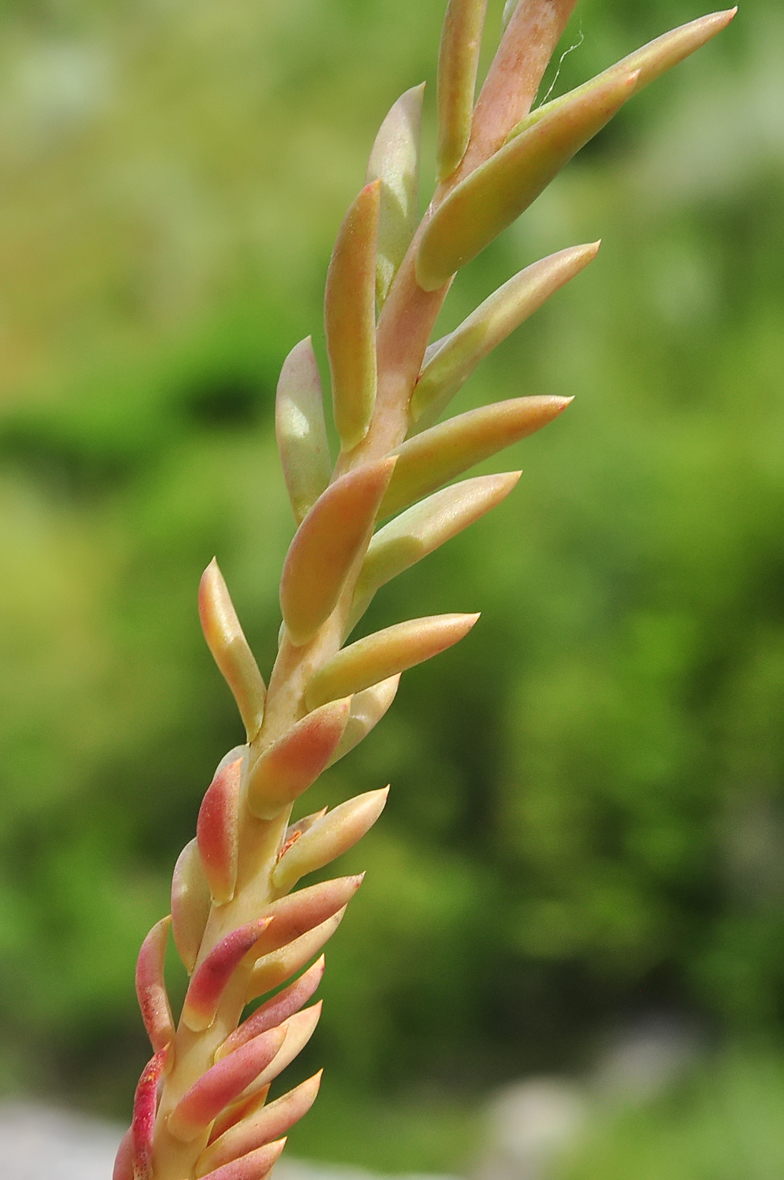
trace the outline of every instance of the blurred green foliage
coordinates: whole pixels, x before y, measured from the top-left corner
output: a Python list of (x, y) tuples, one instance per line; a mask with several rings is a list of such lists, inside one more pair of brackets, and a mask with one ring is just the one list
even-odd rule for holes
[(673, 1091), (649, 1106), (633, 1107), (614, 1115), (605, 1112), (573, 1154), (577, 1157), (558, 1172), (559, 1180), (660, 1180), (667, 1175), (683, 1180), (778, 1180), (784, 1168), (784, 1073), (780, 1060), (759, 1049), (741, 1054), (735, 1052), (711, 1062), (711, 1066), (682, 1081)]
[[(495, 1079), (580, 1063), (598, 1024), (652, 1005), (690, 1011), (727, 1032), (772, 1031), (784, 1008), (784, 403), (783, 16), (775, 0), (758, 0), (714, 43), (633, 102), (512, 229), (462, 274), (444, 312), (448, 329), (513, 272), (546, 252), (605, 235), (599, 259), (488, 360), (461, 396), (460, 407), (525, 393), (578, 395), (561, 421), (517, 448), (506, 466), (525, 466), (521, 487), (494, 515), (378, 595), (367, 628), (442, 610), (484, 610), (482, 624), (460, 647), (408, 676), (385, 724), (313, 791), (312, 807), (393, 781), (385, 820), (341, 866), (369, 875), (329, 954), (321, 1030), (301, 1069), (325, 1062), (336, 1092), (472, 1094)], [(277, 576), (293, 527), (275, 457), (272, 417), (276, 373), (290, 346), (310, 331), (323, 357), (320, 299), (332, 238), (358, 186), (376, 127), (398, 93), (426, 78), (430, 95), (425, 140), (431, 146), (434, 66), (443, 3), (418, 0), (143, 0), (7, 0), (0, 12), (0, 339), (0, 537), (0, 664), (0, 1008), (4, 1086), (70, 1094), (112, 1114), (124, 1113), (146, 1051), (132, 989), (138, 943), (167, 905), (169, 877), (215, 763), (241, 736), (233, 706), (199, 634), (194, 597), (201, 569), (217, 554), (262, 668), (269, 670), (278, 633)], [(681, 0), (583, 2), (563, 45), (585, 40), (564, 62), (558, 92), (699, 11)], [(494, 0), (488, 24), (498, 29), (502, 0)]]

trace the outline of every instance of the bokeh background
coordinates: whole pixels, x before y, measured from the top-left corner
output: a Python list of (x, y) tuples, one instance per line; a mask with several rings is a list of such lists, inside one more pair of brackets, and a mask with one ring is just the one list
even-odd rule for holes
[[(514, 226), (460, 276), (443, 315), (447, 330), (514, 271), (556, 248), (604, 237), (598, 259), (486, 361), (461, 396), (459, 409), (521, 393), (577, 395), (568, 413), (501, 464), (526, 470), (516, 493), (492, 515), (378, 595), (370, 625), (446, 610), (483, 610), (481, 625), (456, 649), (408, 675), (384, 725), (315, 789), (308, 809), (393, 782), (385, 819), (339, 867), (369, 875), (329, 952), (321, 1029), (295, 1073), (328, 1066), (321, 1101), (291, 1139), (295, 1153), (392, 1170), (465, 1169), (478, 1149), (483, 1096), (505, 1081), (541, 1072), (583, 1076), (614, 1029), (653, 1017), (686, 1022), (703, 1047), (690, 1074), (643, 1108), (606, 1118), (568, 1174), (575, 1177), (780, 1177), (784, 1159), (784, 15), (778, 0), (754, 0), (720, 38), (636, 99)], [(322, 356), (321, 294), (332, 242), (385, 111), (402, 90), (427, 79), (426, 162), (432, 158), (434, 70), (443, 0), (4, 0), (0, 12), (0, 775), (0, 1087), (127, 1120), (134, 1082), (148, 1053), (133, 995), (133, 966), (141, 937), (168, 906), (168, 881), (216, 762), (241, 736), (233, 705), (200, 636), (194, 598), (202, 567), (217, 553), (262, 669), (270, 668), (279, 620), (276, 579), (293, 527), (274, 453), (273, 404), (277, 371), (290, 346), (310, 331)], [(701, 9), (685, 0), (582, 0), (567, 32), (557, 94)], [(500, 28), (501, 0), (490, 0), (488, 44)], [(171, 962), (171, 991), (181, 996), (183, 979)]]

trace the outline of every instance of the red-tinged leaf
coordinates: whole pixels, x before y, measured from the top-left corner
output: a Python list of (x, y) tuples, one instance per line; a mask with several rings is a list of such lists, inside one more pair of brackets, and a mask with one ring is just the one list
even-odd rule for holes
[(299, 1012), (288, 1018), (280, 1027), (285, 1030), (286, 1036), (282, 1047), (271, 1063), (263, 1070), (249, 1091), (254, 1092), (274, 1081), (297, 1056), (308, 1042), (315, 1031), (322, 1011), (322, 1002), (320, 1001), (314, 1005)]
[(132, 1128), (129, 1128), (121, 1140), (115, 1159), (112, 1176), (112, 1180), (134, 1180), (133, 1153), (134, 1149)]
[(197, 840), (203, 868), (213, 900), (220, 905), (233, 899), (236, 884), (238, 845), (238, 824), (241, 780), (244, 759), (241, 757), (219, 769), (205, 795), (199, 813), (197, 824)]
[(323, 923), (346, 905), (361, 885), (364, 874), (325, 881), (302, 889), (269, 905), (265, 911), (264, 920), (270, 924), (260, 937), (255, 949), (259, 956), (266, 955), (282, 947)]
[(339, 478), (324, 491), (305, 517), (295, 535), (285, 559), (280, 586), (280, 603), (287, 631), (294, 645), (303, 645), (311, 640), (334, 609), (345, 581), (357, 557), (369, 541), (378, 508), (394, 469), (395, 459), (384, 458), (375, 462), (361, 465)]
[(233, 1051), (249, 1040), (277, 1026), (304, 1006), (319, 986), (324, 970), (324, 955), (287, 988), (262, 1005), (229, 1036), (220, 1049), (221, 1056)]
[(345, 905), (331, 917), (305, 934), (276, 951), (261, 957), (255, 964), (250, 976), (246, 998), (246, 1003), (250, 1003), (288, 980), (319, 952), (335, 932), (343, 918), (347, 907)]
[(261, 1180), (269, 1174), (285, 1145), (285, 1139), (275, 1143), (266, 1145), (206, 1174), (197, 1171), (197, 1176), (204, 1176), (204, 1180)]
[(251, 1085), (276, 1057), (286, 1038), (287, 1029), (279, 1026), (250, 1041), (209, 1068), (184, 1095), (168, 1117), (167, 1127), (172, 1135), (183, 1142), (189, 1142), (208, 1126), (223, 1109), (238, 1098)]
[(156, 1053), (146, 1066), (141, 1076), (135, 1093), (131, 1131), (133, 1147), (133, 1164), (134, 1180), (152, 1180), (152, 1152), (154, 1127), (157, 1108), (158, 1086), (167, 1062), (168, 1048), (164, 1048)]
[(394, 700), (400, 681), (400, 673), (353, 696), (350, 715), (345, 731), (328, 765), (331, 766), (357, 746), (373, 729), (385, 715)]
[(347, 698), (340, 701), (333, 701), (305, 716), (275, 743), (264, 751), (251, 770), (248, 779), (247, 799), (250, 810), (258, 819), (272, 819), (293, 802), (312, 785), (329, 763), (341, 739), (350, 716), (351, 700)]
[(272, 920), (271, 916), (265, 915), (246, 924), (230, 933), (216, 945), (194, 972), (186, 996), (182, 1012), (182, 1020), (192, 1031), (203, 1031), (213, 1023), (223, 993), (234, 972), (245, 957), (255, 950), (268, 931)]
[(577, 0), (520, 0), (509, 19), (496, 54), (483, 84), (474, 114), (470, 144), (459, 175), (463, 176), (487, 159), (502, 145), (510, 129), (529, 112), (542, 78)]
[(699, 48), (727, 26), (737, 12), (737, 7), (704, 16), (668, 32), (643, 46), (595, 77), (573, 90), (537, 108), (512, 129), (510, 137), (518, 135), (559, 108), (574, 102), (580, 96), (588, 94), (611, 77), (620, 77), (636, 71), (638, 75), (633, 92), (637, 93)]
[(322, 1001), (295, 1014), (286, 1020), (279, 1028), (285, 1031), (285, 1040), (280, 1050), (273, 1060), (259, 1075), (243, 1094), (243, 1098), (254, 1097), (279, 1076), (297, 1056), (308, 1042), (315, 1031), (322, 1011)]
[(322, 1071), (318, 1073), (270, 1104), (262, 1107), (223, 1134), (220, 1138), (212, 1141), (199, 1158), (196, 1165), (197, 1178), (220, 1166), (260, 1148), (284, 1135), (311, 1107), (318, 1093)]
[(136, 964), (136, 992), (144, 1023), (154, 1052), (164, 1049), (174, 1038), (174, 1026), (164, 978), (164, 962), (171, 917), (167, 916), (154, 925), (142, 944)]

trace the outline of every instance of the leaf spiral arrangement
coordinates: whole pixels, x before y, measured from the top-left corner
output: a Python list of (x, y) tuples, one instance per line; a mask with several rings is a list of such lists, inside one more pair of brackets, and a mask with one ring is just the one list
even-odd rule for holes
[[(361, 877), (338, 878), (291, 892), (300, 880), (345, 852), (375, 823), (386, 803), (387, 789), (372, 791), (292, 824), (291, 807), (327, 768), (361, 741), (390, 708), (402, 672), (452, 646), (472, 628), (478, 615), (450, 614), (405, 621), (346, 644), (378, 589), (501, 502), (517, 483), (519, 471), (452, 482), (476, 464), (554, 420), (571, 399), (543, 396), (512, 399), (437, 421), (481, 359), (596, 255), (598, 243), (564, 249), (514, 275), (445, 339), (429, 341), (454, 274), (522, 213), (577, 150), (598, 132), (630, 96), (704, 43), (731, 20), (734, 10), (703, 17), (659, 38), (570, 93), (530, 110), (542, 77), (576, 0), (521, 0), (506, 5), (504, 33), (476, 103), (473, 98), (487, 0), (449, 0), (439, 56), (437, 190), (417, 226), (419, 143), (423, 86), (407, 91), (389, 111), (372, 149), (366, 182), (340, 228), (326, 282), (325, 319), (334, 422), (342, 446), (334, 468), (330, 457), (319, 370), (310, 338), (295, 346), (283, 365), (277, 392), (276, 425), (281, 462), (297, 526), (280, 579), (283, 627), (268, 690), (248, 645), (215, 561), (204, 571), (198, 606), (206, 641), (235, 698), (248, 740), (223, 758), (202, 802), (195, 839), (183, 850), (173, 873), (171, 915), (156, 924), (142, 944), (136, 972), (137, 995), (154, 1054), (137, 1087), (132, 1124), (119, 1150), (113, 1180), (260, 1180), (269, 1173), (285, 1144), (284, 1134), (314, 1103), (321, 1074), (268, 1103), (270, 1085), (313, 1035), (321, 1004), (307, 1005), (322, 978), (323, 956), (307, 967), (337, 928)], [(164, 959), (169, 930), (191, 980), (176, 1028), (164, 982)], [(249, 1016), (242, 1018), (247, 1005), (270, 994)]]

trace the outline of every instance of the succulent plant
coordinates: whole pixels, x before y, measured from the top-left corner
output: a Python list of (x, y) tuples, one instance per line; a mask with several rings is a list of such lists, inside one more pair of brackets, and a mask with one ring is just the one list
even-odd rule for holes
[[(280, 1156), (286, 1131), (311, 1107), (319, 1087), (320, 1073), (268, 1104), (270, 1085), (313, 1035), (321, 1005), (308, 1006), (323, 973), (323, 956), (307, 967), (337, 928), (362, 878), (345, 877), (291, 890), (353, 845), (379, 819), (388, 789), (378, 789), (291, 823), (291, 808), (322, 772), (363, 740), (391, 706), (402, 672), (452, 646), (472, 629), (478, 615), (450, 614), (407, 620), (347, 643), (378, 589), (501, 502), (517, 483), (519, 471), (453, 481), (478, 463), (551, 422), (570, 400), (545, 396), (512, 399), (437, 421), (481, 359), (596, 255), (599, 243), (566, 248), (516, 274), (449, 335), (431, 344), (434, 325), (455, 274), (519, 216), (569, 160), (631, 96), (727, 26), (735, 10), (708, 15), (667, 33), (578, 88), (532, 109), (543, 75), (576, 0), (508, 0), (500, 43), (476, 102), (475, 87), (487, 0), (449, 0), (439, 54), (437, 188), (423, 219), (418, 219), (419, 137), (424, 87), (410, 89), (391, 107), (372, 148), (366, 181), (340, 228), (326, 280), (325, 319), (334, 422), (341, 448), (332, 466), (318, 366), (310, 337), (293, 347), (283, 366), (277, 390), (276, 423), (280, 457), (297, 528), (283, 566), (280, 594), (283, 621), (277, 658), (266, 688), (215, 560), (202, 575), (198, 606), (206, 641), (235, 698), (248, 740), (222, 758), (202, 803), (195, 839), (183, 850), (173, 873), (171, 915), (156, 924), (142, 944), (136, 972), (137, 993), (154, 1054), (137, 1087), (132, 1124), (118, 1152), (114, 1180), (261, 1180)], [(163, 978), (169, 929), (191, 980), (176, 1027)], [(245, 1007), (270, 994), (248, 1017)]]

